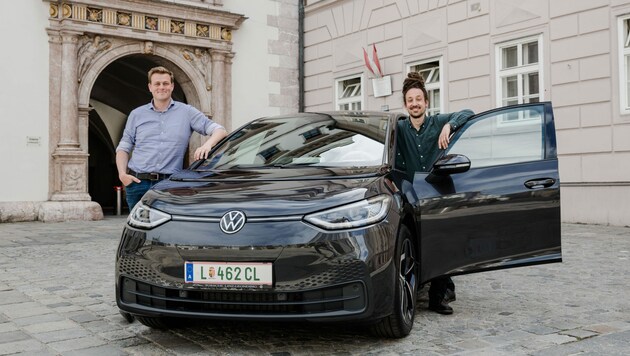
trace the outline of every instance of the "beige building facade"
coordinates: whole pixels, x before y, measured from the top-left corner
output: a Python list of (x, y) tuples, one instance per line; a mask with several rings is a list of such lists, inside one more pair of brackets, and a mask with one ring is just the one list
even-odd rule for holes
[[(100, 219), (116, 205), (118, 180), (115, 164), (115, 149), (120, 139), (127, 116), (132, 109), (150, 101), (146, 75), (151, 66), (164, 65), (175, 73), (174, 99), (191, 104), (230, 130), (260, 116), (298, 111), (298, 69), (297, 52), (298, 10), (296, 1), (270, 0), (253, 2), (246, 0), (119, 0), (115, 1), (93, 0), (30, 0), (9, 2), (0, 15), (0, 35), (3, 45), (0, 71), (5, 81), (0, 97), (3, 110), (0, 123), (0, 165), (3, 171), (0, 180), (0, 222), (33, 220), (54, 221), (73, 219)], [(190, 141), (190, 148), (198, 147), (205, 138), (196, 134)]]
[[(562, 219), (567, 222), (591, 223), (630, 226), (630, 1), (624, 0), (495, 0), (440, 1), (436, 0), (311, 0), (306, 2), (304, 25), (304, 103), (307, 111), (342, 109), (382, 110), (403, 111), (401, 88), (404, 77), (411, 70), (420, 71), (425, 78), (431, 101), (429, 112), (448, 112), (469, 108), (479, 112), (506, 105), (542, 101), (553, 102), (560, 164)], [(367, 69), (365, 55), (373, 70)], [(374, 68), (377, 60), (382, 72)]]

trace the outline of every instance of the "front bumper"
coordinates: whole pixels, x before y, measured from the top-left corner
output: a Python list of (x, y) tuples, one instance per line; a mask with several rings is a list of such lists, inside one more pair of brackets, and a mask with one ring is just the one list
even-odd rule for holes
[[(210, 245), (185, 245), (173, 239), (164, 238), (164, 233), (175, 231), (196, 231), (184, 226), (173, 226), (181, 223), (169, 222), (166, 230), (151, 233), (127, 227), (123, 233), (116, 263), (116, 299), (120, 309), (135, 315), (232, 319), (300, 320), (354, 320), (375, 319), (390, 314), (394, 277), (394, 266), (391, 262), (394, 251), (392, 236), (396, 236), (385, 222), (364, 229), (340, 233), (329, 233), (311, 229), (310, 234), (301, 233), (302, 243), (280, 246), (246, 246), (222, 245), (217, 241), (209, 241)], [(273, 262), (274, 282), (272, 287), (220, 286), (184, 283), (184, 263), (186, 261), (226, 261)], [(282, 231), (296, 231), (295, 225)], [(199, 236), (185, 240), (199, 241)], [(299, 221), (290, 224), (305, 224)]]

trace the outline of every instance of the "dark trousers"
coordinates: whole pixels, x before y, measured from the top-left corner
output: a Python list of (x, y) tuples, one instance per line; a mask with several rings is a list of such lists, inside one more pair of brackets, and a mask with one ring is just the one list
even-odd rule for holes
[(428, 293), (430, 303), (439, 303), (446, 297), (447, 290), (451, 290), (453, 297), (455, 294), (455, 287), (454, 283), (450, 277), (439, 277), (432, 280), (430, 286)]
[(129, 211), (131, 211), (135, 205), (139, 202), (144, 194), (154, 185), (159, 182), (156, 180), (141, 180), (140, 183), (131, 182), (128, 186), (125, 187), (125, 191), (127, 204), (129, 208)]

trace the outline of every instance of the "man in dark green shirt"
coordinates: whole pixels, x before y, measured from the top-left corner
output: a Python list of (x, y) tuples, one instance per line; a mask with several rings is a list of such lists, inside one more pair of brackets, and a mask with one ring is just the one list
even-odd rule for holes
[[(407, 171), (408, 175), (412, 177), (416, 171), (429, 172), (440, 151), (448, 147), (451, 133), (463, 126), (474, 113), (470, 110), (464, 110), (456, 113), (425, 116), (429, 103), (428, 96), (422, 76), (416, 72), (410, 72), (403, 84), (403, 98), (405, 107), (409, 114), (408, 119), (398, 121), (397, 134), (397, 149), (396, 166)], [(455, 287), (451, 277), (439, 277), (432, 280), (429, 292), (429, 309), (442, 314), (453, 314), (453, 309), (447, 304), (455, 299)]]

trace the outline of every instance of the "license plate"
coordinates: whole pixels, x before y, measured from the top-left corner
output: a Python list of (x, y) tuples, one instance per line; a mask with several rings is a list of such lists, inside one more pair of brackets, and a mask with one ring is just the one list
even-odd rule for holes
[(214, 284), (225, 285), (242, 285), (271, 286), (273, 281), (272, 267), (272, 263), (241, 263), (219, 262), (185, 262), (185, 283), (192, 283)]

